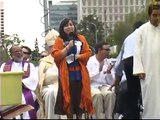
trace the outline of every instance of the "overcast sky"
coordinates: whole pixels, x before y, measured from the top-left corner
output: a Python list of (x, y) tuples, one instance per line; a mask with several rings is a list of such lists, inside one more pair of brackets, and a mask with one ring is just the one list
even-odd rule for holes
[[(39, 3), (39, 1), (41, 1), (43, 4), (43, 0), (5, 0), (0, 0), (4, 2), (4, 21), (5, 33), (10, 35), (13, 34), (18, 34), (21, 39), (25, 39), (25, 41), (24, 45), (25, 45), (29, 46), (33, 51), (35, 42), (36, 37), (38, 40), (40, 52), (41, 51), (45, 49), (42, 46), (45, 42), (43, 37), (41, 35), (44, 31), (44, 26), (40, 21), (40, 20), (43, 15), (43, 8)], [(55, 2), (60, 0), (53, 0)]]

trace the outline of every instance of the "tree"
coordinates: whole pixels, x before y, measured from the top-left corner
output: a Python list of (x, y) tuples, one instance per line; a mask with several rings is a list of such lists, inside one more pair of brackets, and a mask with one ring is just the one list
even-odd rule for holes
[(38, 41), (36, 37), (35, 42), (35, 48), (32, 52), (32, 60), (31, 60), (36, 67), (38, 65), (39, 57), (39, 52)]
[(121, 47), (123, 42), (128, 35), (133, 31), (133, 24), (137, 21), (142, 20), (140, 21), (146, 22), (148, 19), (147, 12), (144, 12), (148, 10), (144, 9), (141, 12), (137, 13), (131, 13), (125, 16), (125, 21), (120, 21), (115, 24), (115, 28), (110, 36), (108, 36), (107, 41), (108, 39), (110, 44), (111, 42), (113, 46), (114, 44), (117, 45), (117, 52), (119, 53)]
[(82, 19), (79, 24), (77, 26), (78, 32), (84, 35), (86, 38), (88, 42), (91, 47), (95, 45), (96, 41), (96, 31), (97, 33), (97, 41), (99, 41), (103, 40), (103, 34), (104, 30), (103, 26), (104, 24), (94, 15), (88, 15), (87, 17), (83, 17), (83, 21)]
[(4, 33), (4, 38), (3, 39), (1, 38), (0, 53), (0, 64), (1, 64), (8, 59), (9, 59), (10, 56), (8, 50), (9, 52), (9, 50), (13, 44), (17, 44), (18, 45), (22, 43), (23, 42), (25, 42), (25, 40), (19, 38), (18, 34), (9, 35), (5, 34)]

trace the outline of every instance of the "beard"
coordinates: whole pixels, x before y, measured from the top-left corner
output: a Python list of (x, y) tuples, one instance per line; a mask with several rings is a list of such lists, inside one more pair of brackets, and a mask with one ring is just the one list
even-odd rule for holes
[(14, 55), (13, 60), (16, 62), (22, 62), (23, 58), (24, 57), (15, 57)]

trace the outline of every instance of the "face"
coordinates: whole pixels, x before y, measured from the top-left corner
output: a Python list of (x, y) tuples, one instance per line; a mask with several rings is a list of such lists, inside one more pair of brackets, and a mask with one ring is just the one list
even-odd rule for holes
[(152, 25), (154, 25), (156, 27), (159, 25), (160, 21), (160, 9), (158, 10), (153, 10), (149, 18)]
[(27, 49), (23, 48), (22, 49), (23, 55), (23, 59), (26, 60), (29, 58), (30, 58), (29, 51)]
[(103, 46), (100, 50), (100, 52), (102, 60), (104, 60), (104, 59), (109, 57), (111, 49), (110, 51), (110, 45), (103, 45)]
[(11, 53), (12, 57), (15, 62), (21, 62), (23, 59), (23, 55), (22, 48), (18, 46), (14, 46), (11, 51)]
[(42, 52), (40, 56), (42, 58), (46, 57), (47, 55), (48, 57), (48, 52), (46, 51), (44, 52)]
[(65, 25), (63, 30), (64, 30), (65, 33), (69, 35), (72, 31), (73, 33), (75, 29), (73, 22), (71, 20), (68, 22), (69, 23)]

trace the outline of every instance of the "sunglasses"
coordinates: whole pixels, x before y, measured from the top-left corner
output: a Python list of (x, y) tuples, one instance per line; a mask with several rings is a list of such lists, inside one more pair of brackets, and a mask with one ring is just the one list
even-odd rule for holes
[(102, 50), (110, 51), (112, 50), (108, 48), (106, 49), (102, 48)]
[(29, 53), (28, 52), (24, 52), (23, 50), (23, 54), (25, 54), (29, 55)]

